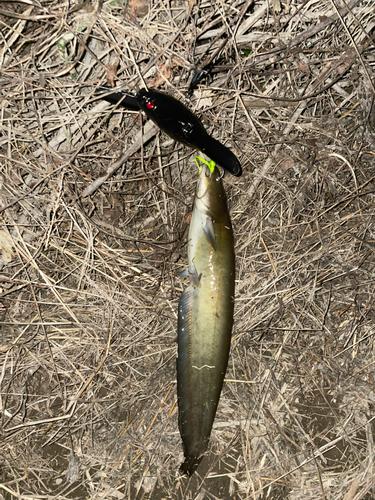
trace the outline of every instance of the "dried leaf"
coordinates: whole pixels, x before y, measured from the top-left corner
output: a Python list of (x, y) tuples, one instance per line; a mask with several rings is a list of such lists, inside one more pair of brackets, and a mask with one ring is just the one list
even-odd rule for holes
[(130, 0), (128, 4), (128, 8), (133, 16), (142, 18), (148, 14), (149, 10), (148, 0)]
[(0, 231), (0, 240), (1, 256), (4, 264), (7, 264), (11, 262), (14, 256), (13, 247), (13, 246), (11, 242), (11, 237), (6, 227), (3, 226)]
[(117, 57), (113, 64), (106, 64), (107, 72), (107, 81), (110, 86), (115, 87), (115, 77), (117, 74), (117, 72), (119, 64), (120, 59)]

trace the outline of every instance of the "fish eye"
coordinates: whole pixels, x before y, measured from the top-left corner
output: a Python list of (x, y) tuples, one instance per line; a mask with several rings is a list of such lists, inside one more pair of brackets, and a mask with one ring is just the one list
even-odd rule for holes
[(153, 110), (156, 106), (155, 107), (155, 102), (151, 99), (147, 99), (146, 103), (146, 107), (151, 110)]

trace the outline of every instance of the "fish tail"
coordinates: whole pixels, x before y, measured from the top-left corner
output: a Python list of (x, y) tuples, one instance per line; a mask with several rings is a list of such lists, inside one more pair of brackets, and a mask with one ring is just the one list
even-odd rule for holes
[(184, 458), (186, 459), (180, 467), (180, 471), (185, 474), (187, 474), (190, 478), (195, 471), (202, 459), (202, 456), (188, 456)]

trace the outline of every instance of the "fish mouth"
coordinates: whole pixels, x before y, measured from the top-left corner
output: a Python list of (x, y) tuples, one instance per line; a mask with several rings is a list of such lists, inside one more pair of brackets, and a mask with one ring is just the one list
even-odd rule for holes
[(206, 164), (203, 164), (202, 171), (203, 171), (201, 175), (203, 175), (207, 178), (210, 178), (213, 173)]
[(210, 188), (211, 184), (214, 180), (214, 176), (215, 170), (211, 172), (207, 165), (202, 165), (200, 175), (198, 183), (196, 195), (197, 199), (201, 200), (205, 197), (207, 193)]

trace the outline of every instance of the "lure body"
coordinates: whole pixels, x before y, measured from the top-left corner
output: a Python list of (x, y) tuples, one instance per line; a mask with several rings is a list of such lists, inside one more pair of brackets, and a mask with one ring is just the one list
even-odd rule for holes
[(242, 169), (238, 159), (231, 150), (209, 135), (196, 115), (180, 101), (169, 95), (152, 89), (148, 90), (142, 89), (133, 96), (126, 95), (120, 92), (101, 96), (104, 100), (113, 103), (117, 103), (122, 99), (120, 105), (128, 109), (142, 109), (149, 118), (173, 139), (195, 149), (202, 151), (213, 161), (235, 176), (240, 176), (242, 173)]
[[(120, 104), (120, 106), (133, 111), (140, 111), (140, 107), (138, 101), (135, 96), (128, 94), (124, 92), (113, 92), (109, 93), (100, 95), (102, 99), (112, 104)], [(99, 90), (108, 91), (112, 90), (106, 87), (99, 87)]]
[(217, 167), (211, 174), (206, 166), (203, 166), (200, 173), (189, 232), (188, 252), (190, 283), (180, 299), (178, 315), (178, 339), (177, 384), (179, 411), (179, 426), (184, 448), (185, 460), (180, 469), (190, 475), (194, 472), (207, 448), (228, 362), (233, 321), (235, 269), (233, 234), (222, 182)]

